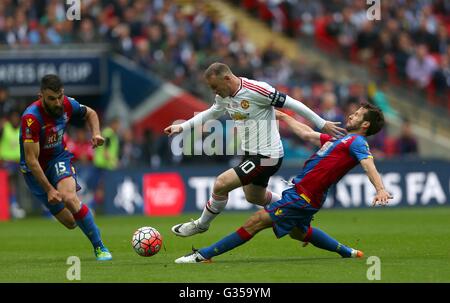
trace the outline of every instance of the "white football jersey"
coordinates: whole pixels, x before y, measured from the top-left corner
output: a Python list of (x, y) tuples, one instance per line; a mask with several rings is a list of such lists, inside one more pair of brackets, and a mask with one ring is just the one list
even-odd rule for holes
[(232, 96), (224, 98), (216, 95), (214, 105), (210, 108), (215, 111), (224, 113), (226, 111), (234, 121), (236, 126), (238, 135), (241, 138), (242, 150), (254, 154), (258, 154), (275, 158), (283, 157), (284, 153), (276, 120), (274, 107), (282, 107), (286, 98), (285, 94), (279, 92), (269, 84), (240, 77), (241, 82), (239, 90)]

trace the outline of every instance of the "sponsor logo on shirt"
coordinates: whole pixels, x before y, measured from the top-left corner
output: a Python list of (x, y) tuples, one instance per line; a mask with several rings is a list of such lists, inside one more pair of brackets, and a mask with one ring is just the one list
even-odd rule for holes
[(53, 127), (52, 132), (47, 135), (46, 143), (43, 148), (46, 149), (54, 148), (62, 144), (62, 140), (64, 131), (63, 129), (59, 130), (58, 131), (57, 127)]
[(50, 135), (49, 134), (47, 141), (48, 144), (51, 144), (56, 142), (57, 140), (57, 134), (55, 133)]
[(245, 114), (237, 112), (232, 114), (231, 113), (231, 118), (234, 120), (244, 120), (248, 118), (248, 114)]

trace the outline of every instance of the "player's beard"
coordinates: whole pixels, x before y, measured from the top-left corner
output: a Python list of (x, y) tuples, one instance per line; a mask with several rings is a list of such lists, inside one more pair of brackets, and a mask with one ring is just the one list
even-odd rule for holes
[(56, 106), (52, 108), (46, 104), (45, 100), (43, 100), (42, 104), (47, 113), (49, 113), (52, 117), (57, 118), (59, 118), (63, 116), (64, 112), (63, 106), (59, 107)]
[(353, 125), (349, 125), (347, 124), (345, 128), (347, 131), (348, 132), (354, 131), (360, 129), (361, 126), (363, 122), (361, 122)]

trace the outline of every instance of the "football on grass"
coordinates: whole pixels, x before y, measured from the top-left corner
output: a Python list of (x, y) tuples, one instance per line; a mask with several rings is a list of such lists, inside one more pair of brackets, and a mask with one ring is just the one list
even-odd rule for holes
[(146, 257), (154, 255), (158, 253), (162, 245), (162, 237), (160, 233), (156, 229), (152, 227), (142, 227), (134, 232), (132, 239), (132, 246), (135, 251), (138, 255)]

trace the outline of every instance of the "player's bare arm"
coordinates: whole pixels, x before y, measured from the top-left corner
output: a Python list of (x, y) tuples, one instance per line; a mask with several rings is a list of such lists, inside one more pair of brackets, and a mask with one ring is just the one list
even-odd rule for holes
[(289, 128), (299, 137), (303, 140), (309, 142), (310, 142), (315, 145), (320, 147), (321, 144), (320, 139), (320, 133), (315, 131), (311, 128), (308, 126), (304, 124), (299, 122), (293, 118), (286, 114), (280, 111), (276, 110), (276, 117), (278, 120), (282, 120), (286, 122)]
[(384, 206), (389, 202), (388, 200), (393, 198), (392, 195), (385, 190), (381, 177), (378, 172), (374, 163), (373, 158), (367, 158), (360, 161), (361, 164), (366, 173), (376, 190), (376, 194), (372, 202), (372, 206), (375, 206), (377, 204)]
[(89, 107), (85, 106), (87, 110), (85, 119), (92, 133), (92, 144), (94, 148), (101, 146), (104, 144), (105, 140), (101, 135), (100, 129), (100, 125), (99, 121), (98, 116), (94, 110)]
[(33, 175), (38, 181), (47, 194), (49, 203), (57, 203), (62, 201), (62, 198), (60, 194), (50, 183), (44, 173), (40, 165), (38, 160), (39, 154), (39, 142), (33, 143), (35, 142), (25, 142), (24, 145), (25, 160), (28, 168), (30, 169)]

